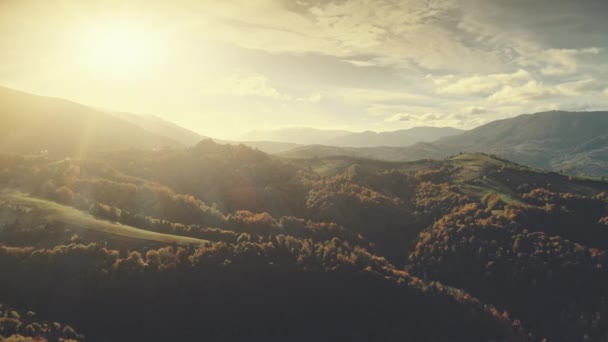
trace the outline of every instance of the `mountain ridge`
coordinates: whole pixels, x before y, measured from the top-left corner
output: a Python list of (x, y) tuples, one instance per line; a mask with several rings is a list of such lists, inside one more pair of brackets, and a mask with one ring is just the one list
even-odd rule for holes
[(480, 152), (492, 154), (534, 167), (574, 174), (585, 174), (593, 176), (606, 176), (608, 172), (608, 112), (601, 111), (591, 112), (578, 112), (553, 111), (531, 114), (524, 114), (511, 118), (497, 120), (457, 135), (442, 138), (434, 142), (422, 142), (406, 147), (347, 148), (316, 145), (297, 147), (279, 154), (284, 157), (305, 158), (336, 156), (354, 156), (392, 161), (410, 161), (429, 158), (440, 159), (463, 152)]
[(450, 127), (440, 127), (418, 126), (413, 128), (390, 131), (377, 132), (373, 131), (366, 131), (358, 133), (353, 133), (349, 135), (335, 138), (323, 142), (324, 145), (343, 147), (375, 147), (382, 146), (399, 147), (408, 146), (420, 142), (430, 142), (435, 141), (443, 137), (457, 135), (466, 131)]
[(97, 150), (108, 150), (133, 148), (151, 149), (180, 147), (180, 143), (169, 138), (152, 133), (134, 124), (109, 114), (75, 102), (52, 97), (35, 95), (0, 86), (0, 152), (39, 153), (43, 151), (48, 153), (69, 156), (84, 155)]

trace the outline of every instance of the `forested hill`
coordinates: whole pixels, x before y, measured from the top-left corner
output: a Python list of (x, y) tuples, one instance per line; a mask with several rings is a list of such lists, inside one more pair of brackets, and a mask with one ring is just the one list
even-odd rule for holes
[[(447, 159), (397, 163), (347, 157), (282, 160), (244, 146), (223, 145), (206, 140), (188, 149), (103, 152), (85, 159), (54, 159), (50, 156), (5, 155), (0, 158), (0, 182), (4, 190), (0, 195), (0, 271), (14, 280), (0, 283), (0, 298), (12, 306), (71, 324), (78, 332), (96, 339), (160, 341), (178, 336), (185, 339), (206, 334), (213, 340), (233, 340), (245, 335), (268, 340), (300, 340), (324, 337), (335, 340), (409, 340), (425, 341), (460, 340), (555, 341), (600, 340), (608, 335), (608, 322), (605, 315), (608, 275), (605, 252), (608, 247), (608, 183), (538, 171), (486, 154), (459, 154)], [(10, 332), (30, 336), (34, 333), (22, 327)], [(162, 243), (165, 235), (176, 236), (175, 243)], [(38, 282), (29, 282), (32, 272), (37, 274)], [(187, 238), (205, 241), (201, 245)], [(63, 286), (54, 286), (59, 278)]]

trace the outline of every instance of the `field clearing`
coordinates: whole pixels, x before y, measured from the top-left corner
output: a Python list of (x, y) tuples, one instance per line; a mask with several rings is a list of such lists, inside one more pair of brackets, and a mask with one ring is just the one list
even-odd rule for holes
[(54, 202), (30, 196), (20, 192), (10, 192), (6, 191), (0, 193), (0, 202), (5, 202), (23, 212), (23, 215), (30, 216), (34, 216), (45, 221), (56, 221), (65, 223), (70, 225), (77, 229), (87, 230), (110, 235), (114, 239), (118, 238), (122, 240), (139, 240), (155, 242), (166, 244), (189, 245), (198, 245), (209, 241), (206, 240), (153, 232), (122, 224), (99, 219), (77, 209)]

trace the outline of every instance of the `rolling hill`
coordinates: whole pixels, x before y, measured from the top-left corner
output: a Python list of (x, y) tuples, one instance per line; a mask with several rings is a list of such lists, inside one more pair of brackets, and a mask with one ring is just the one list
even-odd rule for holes
[[(603, 337), (608, 331), (604, 311), (607, 296), (608, 183), (533, 169), (489, 154), (463, 153), (441, 160), (394, 162), (348, 157), (297, 159), (276, 158), (244, 146), (221, 145), (207, 139), (190, 148), (113, 151), (95, 154), (95, 159), (0, 155), (0, 186), (5, 189), (0, 206), (0, 271), (13, 279), (0, 284), (0, 295), (16, 305), (73, 325), (93, 339), (163, 341), (176, 334), (187, 340), (192, 331), (221, 337), (234, 324), (241, 328), (234, 333), (276, 342), (308, 326), (307, 339), (329, 334), (339, 341), (354, 322), (363, 329), (352, 340), (417, 340), (507, 341), (580, 340), (581, 336)], [(285, 315), (299, 318), (292, 323), (271, 324)], [(252, 321), (262, 307), (271, 315)], [(147, 329), (130, 329), (135, 324), (144, 324)], [(39, 282), (27, 281), (35, 271)], [(61, 278), (62, 286), (52, 286)], [(201, 318), (210, 326), (200, 326)], [(385, 326), (380, 336), (377, 326)]]
[(102, 150), (112, 150), (133, 148), (148, 149), (171, 147), (180, 147), (180, 143), (167, 137), (155, 134), (127, 121), (98, 110), (72, 102), (60, 99), (29, 94), (6, 88), (0, 86), (0, 151), (4, 152), (36, 154), (45, 151), (52, 155), (72, 156), (85, 155), (93, 151)]

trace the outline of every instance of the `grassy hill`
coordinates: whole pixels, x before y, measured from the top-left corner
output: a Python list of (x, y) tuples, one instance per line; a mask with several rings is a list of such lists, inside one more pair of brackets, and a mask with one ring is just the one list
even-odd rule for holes
[(155, 242), (161, 244), (192, 245), (190, 244), (200, 245), (204, 240), (174, 235), (157, 233), (118, 223), (96, 218), (89, 214), (68, 206), (55, 202), (30, 196), (24, 193), (4, 191), (0, 195), (0, 203), (2, 208), (0, 218), (0, 224), (10, 224), (17, 218), (22, 225), (37, 226), (49, 223), (58, 223), (69, 224), (73, 232), (85, 236), (89, 230), (96, 234), (95, 239), (102, 239), (142, 241)]

